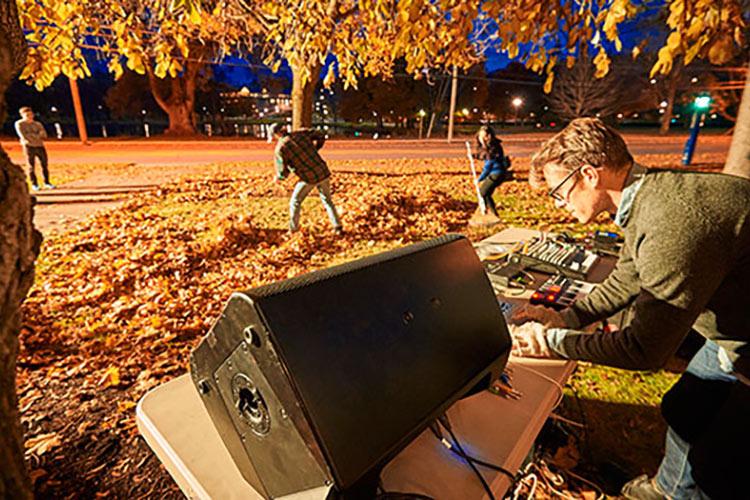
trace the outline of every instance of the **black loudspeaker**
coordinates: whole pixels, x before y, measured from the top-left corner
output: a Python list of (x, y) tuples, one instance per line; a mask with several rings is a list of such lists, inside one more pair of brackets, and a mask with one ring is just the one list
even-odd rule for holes
[(321, 493), (352, 491), (363, 477), (372, 476), (444, 411), (474, 387), (485, 388), (503, 369), (511, 346), (505, 321), (485, 272), (470, 242), (462, 236), (450, 235), (232, 295), (220, 318), (191, 355), (191, 375), (211, 419), (245, 479), (261, 494), (270, 499), (317, 488)]

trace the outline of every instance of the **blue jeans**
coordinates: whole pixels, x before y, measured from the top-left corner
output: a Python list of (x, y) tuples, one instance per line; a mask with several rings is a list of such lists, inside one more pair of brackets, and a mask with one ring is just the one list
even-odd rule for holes
[[(688, 461), (688, 454), (691, 446), (685, 441), (670, 427), (667, 432), (665, 447), (665, 454), (655, 478), (657, 485), (670, 499), (704, 499), (708, 497), (696, 484), (692, 476), (691, 467)], [(736, 381), (735, 377), (730, 374), (732, 370), (727, 359), (720, 363), (719, 354), (719, 346), (708, 339), (704, 345), (694, 356), (687, 367), (686, 372), (705, 380), (725, 381), (731, 383)]]
[(331, 199), (330, 182), (328, 178), (316, 184), (310, 184), (300, 180), (295, 186), (290, 201), (290, 231), (297, 231), (299, 228), (299, 218), (301, 205), (313, 188), (317, 188), (322, 202), (325, 208), (329, 218), (334, 228), (341, 228), (341, 223), (335, 207)]

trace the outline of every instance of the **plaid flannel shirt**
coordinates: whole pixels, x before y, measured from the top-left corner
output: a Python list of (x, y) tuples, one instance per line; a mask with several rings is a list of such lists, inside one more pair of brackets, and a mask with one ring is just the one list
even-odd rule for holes
[(326, 179), (331, 175), (327, 165), (318, 152), (325, 141), (324, 136), (315, 130), (303, 129), (291, 133), (280, 138), (275, 149), (275, 162), (278, 179), (284, 179), (291, 172), (295, 173), (302, 181), (311, 184), (316, 184)]

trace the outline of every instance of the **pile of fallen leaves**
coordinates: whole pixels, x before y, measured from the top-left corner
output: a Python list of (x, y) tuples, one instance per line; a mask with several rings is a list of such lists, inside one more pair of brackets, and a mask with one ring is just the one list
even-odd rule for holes
[(47, 238), (38, 262), (36, 282), (25, 304), (18, 379), (21, 412), (27, 438), (27, 453), (38, 495), (181, 496), (136, 432), (134, 417), (135, 402), (149, 389), (186, 371), (189, 353), (208, 330), (232, 292), (272, 282), (450, 232), (462, 232), (477, 240), (508, 225), (557, 229), (582, 229), (521, 180), (504, 183), (495, 194), (504, 223), (491, 229), (473, 230), (466, 225), (476, 206), (474, 189), (462, 160), (397, 160), (337, 163), (332, 181), (335, 201), (347, 232), (343, 237), (334, 235), (315, 192), (303, 203), (302, 232), (287, 235), (288, 185), (271, 184), (268, 172), (229, 171), (225, 169), (207, 176), (182, 180), (151, 193), (135, 195), (120, 207), (95, 215), (71, 230)]

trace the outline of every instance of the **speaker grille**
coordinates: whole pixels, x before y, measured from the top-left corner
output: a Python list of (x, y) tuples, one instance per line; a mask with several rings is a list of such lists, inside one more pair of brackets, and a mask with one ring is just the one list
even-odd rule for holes
[(482, 266), (468, 240), (458, 235), (450, 235), (246, 292), (255, 301), (332, 470), (339, 487), (346, 488), (377, 464), (382, 464), (422, 431), (426, 424), (486, 374), (490, 367), (506, 359), (510, 344), (505, 323)]

